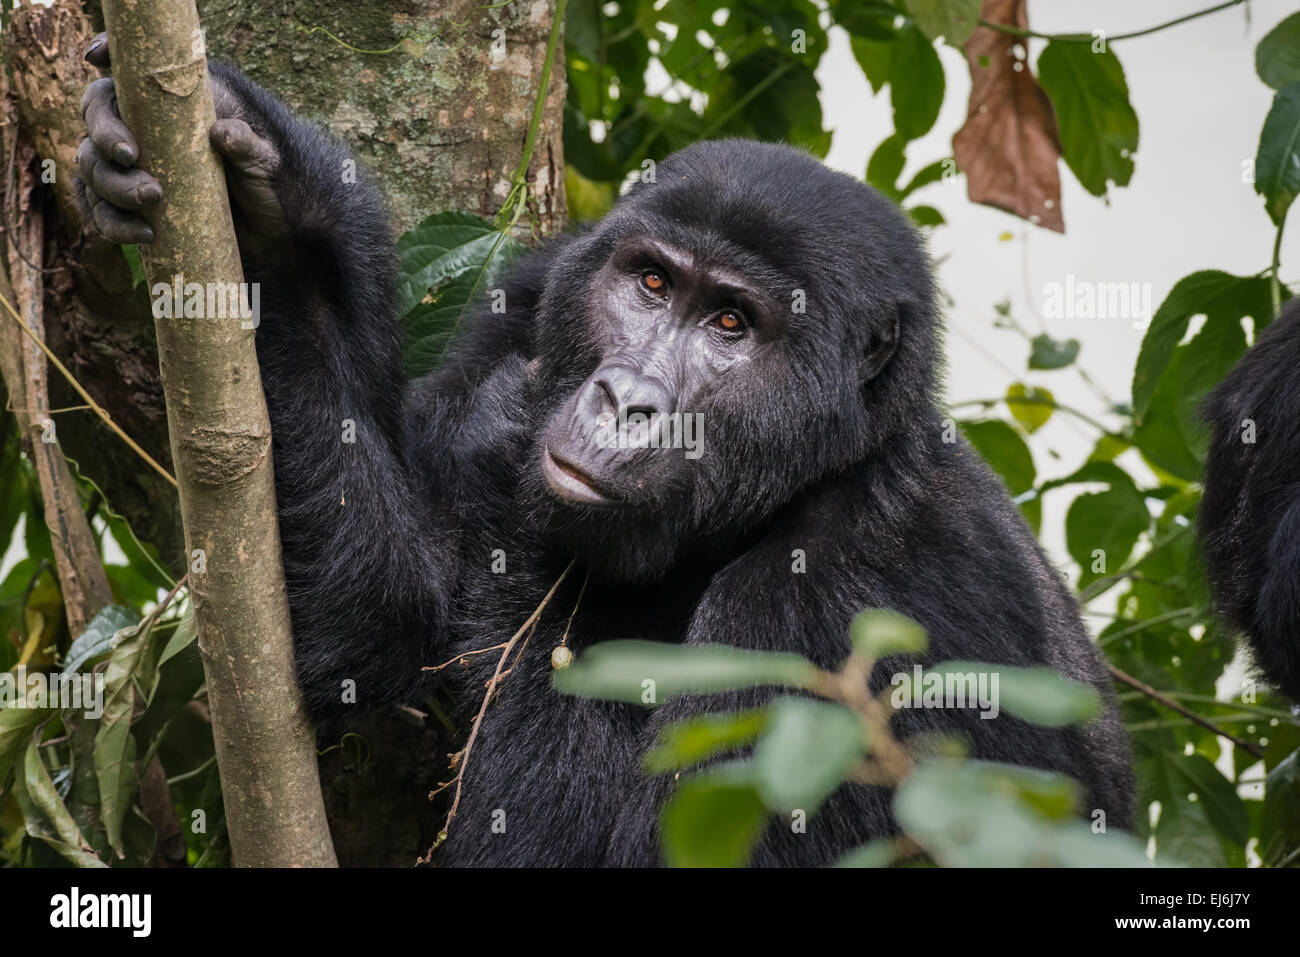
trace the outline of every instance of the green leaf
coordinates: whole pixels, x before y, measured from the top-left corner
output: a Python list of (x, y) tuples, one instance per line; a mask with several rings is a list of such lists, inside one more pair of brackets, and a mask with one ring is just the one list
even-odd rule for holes
[(22, 772), (15, 777), (14, 794), (21, 810), (28, 834), (48, 844), (63, 857), (78, 867), (96, 868), (107, 866), (93, 851), (65, 806), (41, 758), (38, 734), (30, 739), (25, 752)]
[[(1097, 715), (1100, 709), (1100, 698), (1094, 687), (1071, 680), (1046, 666), (1022, 667), (967, 661), (949, 661), (934, 665), (926, 674), (967, 676), (989, 674), (988, 687), (1000, 709), (1039, 726), (1058, 727), (1087, 722)], [(995, 688), (992, 683), (994, 676), (998, 682)]]
[[(1065, 530), (1067, 549), (1081, 568), (1079, 587), (1083, 588), (1098, 578), (1118, 572), (1124, 565), (1141, 535), (1149, 529), (1151, 518), (1144, 499), (1132, 482), (1117, 484), (1104, 491), (1079, 495), (1071, 504), (1067, 513)], [(1099, 558), (1102, 566), (1095, 571)], [(1095, 554), (1099, 549), (1103, 554), (1099, 556)]]
[(1232, 783), (1204, 755), (1159, 750), (1140, 763), (1139, 779), (1144, 785), (1144, 800), (1160, 801), (1160, 817), (1154, 831), (1158, 860), (1170, 857), (1187, 866), (1223, 866), (1227, 860), (1225, 844), (1243, 846), (1250, 835), (1247, 812)]
[(1259, 852), (1265, 866), (1277, 864), (1300, 847), (1300, 751), (1294, 751), (1269, 772), (1266, 783)]
[(930, 205), (917, 205), (905, 208), (905, 211), (916, 225), (924, 227), (934, 227), (946, 224), (946, 220), (940, 211)]
[(682, 645), (635, 640), (601, 642), (583, 651), (569, 668), (552, 673), (552, 686), (563, 693), (653, 706), (676, 694), (696, 694), (767, 685), (806, 688), (814, 683), (819, 671), (812, 663), (796, 654), (751, 651), (718, 644)]
[(980, 17), (981, 0), (907, 0), (907, 7), (919, 28), (932, 40), (943, 38), (952, 46), (959, 49), (967, 41), (977, 25)]
[(480, 269), (501, 235), (492, 223), (478, 216), (459, 212), (444, 212), (432, 215), (398, 238), (397, 245), (400, 268), (399, 291), (399, 313), (404, 315), (413, 309), (428, 293), (465, 272)]
[(118, 636), (130, 637), (124, 633), (140, 623), (140, 616), (132, 609), (118, 605), (110, 605), (100, 610), (87, 625), (85, 630), (70, 646), (62, 673), (69, 674), (77, 671), (101, 655), (108, 653), (115, 647)]
[(127, 244), (120, 247), (129, 268), (132, 282), (132, 289), (139, 287), (147, 278), (141, 260), (138, 244)]
[(1105, 461), (1088, 461), (1076, 471), (1065, 477), (1046, 481), (1040, 487), (1039, 491), (1043, 492), (1073, 484), (1096, 482), (1104, 482), (1109, 485), (1123, 485), (1132, 487), (1136, 490), (1133, 480), (1123, 469), (1111, 462)]
[(1052, 393), (1045, 389), (1027, 386), (1022, 383), (1014, 383), (1008, 389), (1006, 403), (1013, 418), (1031, 435), (1049, 420), (1054, 410), (1055, 399)]
[(1033, 487), (1036, 474), (1032, 457), (1027, 446), (1015, 429), (1003, 422), (995, 420), (959, 423), (967, 440), (1002, 479), (1008, 490), (1013, 496), (1022, 494)]
[(934, 761), (918, 765), (895, 791), (894, 808), (899, 824), (943, 867), (1087, 866), (1092, 867), (1150, 866), (1139, 843), (1127, 834), (1093, 834), (1088, 825), (1072, 818), (1044, 814), (1038, 809), (1045, 805), (1058, 812), (1060, 803), (1079, 787), (1061, 775), (977, 761), (956, 762)]
[(50, 709), (7, 706), (0, 709), (0, 782), (4, 781), (6, 774), (26, 745), (36, 724), (50, 715)]
[(1262, 81), (1277, 91), (1290, 83), (1300, 80), (1300, 13), (1295, 13), (1279, 22), (1257, 45), (1255, 56), (1256, 71)]
[(523, 246), (481, 217), (459, 212), (445, 212), (432, 215), (398, 238), (399, 276), (399, 314), (403, 316), (405, 336), (404, 363), (409, 375), (415, 377), (433, 370), (464, 316), (482, 301), (479, 297), (488, 289), (494, 275), (522, 251)]
[(133, 680), (141, 666), (148, 643), (150, 628), (136, 626), (134, 631), (120, 636), (105, 669), (103, 710), (95, 736), (94, 763), (99, 786), (102, 822), (110, 845), (119, 856), (123, 856), (122, 825), (137, 784), (134, 762), (136, 757), (135, 742), (130, 732), (135, 696)]
[(844, 29), (853, 37), (861, 37), (880, 40), (890, 40), (896, 32), (893, 24), (899, 13), (898, 8), (888, 0), (830, 0), (829, 6), (833, 22)]
[(887, 609), (870, 609), (856, 615), (850, 624), (850, 637), (856, 654), (870, 661), (875, 661), (892, 654), (916, 655), (925, 651), (928, 645), (928, 638), (924, 629), (910, 618)]
[(1131, 447), (1131, 443), (1116, 435), (1106, 433), (1099, 438), (1089, 458), (1089, 462), (1097, 462), (1110, 463), (1119, 455)]
[(1028, 361), (1028, 368), (1032, 370), (1053, 370), (1067, 367), (1075, 362), (1080, 352), (1080, 344), (1077, 339), (1057, 340), (1046, 334), (1041, 334), (1034, 337), (1031, 343), (1031, 354)]
[(1106, 195), (1109, 181), (1125, 187), (1130, 181), (1134, 166), (1132, 157), (1139, 145), (1139, 122), (1131, 104), (1122, 66), (1112, 50), (1095, 54), (1088, 43), (1053, 41), (1048, 43), (1038, 60), (1039, 81), (1054, 105), (1064, 157), (1083, 187), (1096, 196)]
[(891, 101), (893, 108), (895, 130), (907, 140), (916, 139), (928, 132), (935, 123), (944, 98), (945, 82), (943, 68), (931, 40), (913, 25), (907, 24), (899, 30), (893, 45), (890, 66)]
[(1180, 382), (1186, 349), (1177, 347), (1133, 435), (1133, 440), (1147, 462), (1167, 481), (1196, 482), (1201, 476), (1204, 465), (1189, 443), (1181, 414), (1183, 405)]
[(942, 181), (948, 169), (955, 169), (955, 163), (950, 157), (933, 162), (918, 172), (901, 191), (900, 199), (906, 198), (916, 191), (926, 186)]
[(1211, 826), (1204, 805), (1180, 799), (1161, 803), (1159, 818), (1153, 832), (1156, 860), (1162, 864), (1172, 864), (1190, 867), (1225, 867), (1228, 863), (1226, 848)]
[(890, 81), (891, 69), (896, 36), (892, 29), (888, 38), (882, 39), (853, 35), (850, 39), (852, 51), (873, 92), (878, 94)]
[[(1185, 481), (1200, 480), (1209, 443), (1208, 430), (1200, 415), (1205, 397), (1233, 368), (1247, 347), (1242, 323), (1230, 315), (1210, 317), (1190, 341), (1176, 347), (1158, 382), (1154, 393), (1132, 436), (1134, 443), (1153, 467)], [(1256, 308), (1266, 309), (1268, 280), (1254, 281), (1255, 298), (1261, 300)]]
[(889, 197), (898, 199), (900, 195), (896, 185), (905, 164), (905, 150), (907, 141), (896, 133), (883, 140), (872, 154), (868, 162), (866, 177), (868, 183)]
[(837, 868), (879, 868), (888, 867), (895, 859), (898, 853), (898, 848), (894, 839), (882, 838), (870, 842), (845, 854), (833, 865)]
[(1132, 390), (1134, 411), (1139, 421), (1146, 412), (1156, 387), (1177, 345), (1186, 333), (1190, 321), (1194, 315), (1205, 315), (1207, 324), (1225, 322), (1239, 325), (1241, 318), (1248, 316), (1255, 318), (1257, 334), (1272, 316), (1270, 280), (1259, 277), (1237, 277), (1216, 269), (1191, 274), (1178, 281), (1157, 310), (1145, 335), (1135, 367)]
[(159, 657), (157, 664), (158, 668), (191, 644), (197, 637), (198, 629), (194, 611), (192, 606), (180, 621)]
[(740, 867), (746, 864), (764, 828), (767, 811), (755, 787), (734, 771), (721, 769), (700, 774), (685, 780), (664, 807), (661, 819), (663, 850), (666, 862), (673, 867)]
[(1198, 802), (1205, 808), (1206, 816), (1220, 835), (1235, 844), (1243, 847), (1250, 837), (1246, 810), (1233, 782), (1229, 780), (1204, 756), (1194, 753), (1190, 754), (1168, 755), (1171, 766), (1182, 778), (1190, 792), (1196, 794)]
[(863, 726), (853, 712), (841, 705), (804, 698), (782, 697), (770, 704), (768, 727), (754, 748), (752, 766), (756, 788), (767, 807), (773, 811), (786, 812), (801, 809), (811, 815), (844, 780), (849, 771), (862, 759), (865, 746)]
[(1275, 96), (1262, 130), (1255, 164), (1256, 192), (1264, 197), (1266, 210), (1275, 226), (1281, 226), (1289, 208), (1300, 191), (1300, 80), (1296, 80), (1281, 88)]
[(692, 767), (720, 754), (751, 744), (767, 725), (767, 709), (752, 709), (745, 711), (702, 715), (678, 722), (661, 730), (653, 749), (645, 755), (642, 764), (647, 774), (660, 774)]

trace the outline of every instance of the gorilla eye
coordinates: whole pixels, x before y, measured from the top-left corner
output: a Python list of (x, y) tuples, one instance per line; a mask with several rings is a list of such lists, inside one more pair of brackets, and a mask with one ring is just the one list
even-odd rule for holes
[(722, 331), (730, 333), (738, 333), (743, 331), (745, 327), (745, 321), (742, 314), (738, 310), (726, 309), (714, 316), (713, 323)]
[(667, 280), (662, 273), (655, 269), (651, 269), (644, 272), (641, 277), (641, 282), (644, 287), (652, 293), (658, 296), (662, 296), (666, 294), (668, 284)]

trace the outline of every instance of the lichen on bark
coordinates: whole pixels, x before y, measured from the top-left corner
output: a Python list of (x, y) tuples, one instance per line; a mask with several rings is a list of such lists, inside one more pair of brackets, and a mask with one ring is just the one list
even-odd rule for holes
[[(210, 54), (231, 60), (302, 114), (344, 139), (377, 179), (389, 201), (395, 229), (401, 232), (435, 211), (462, 210), (493, 217), (505, 199), (522, 150), (542, 68), (554, 0), (520, 0), (496, 7), (477, 0), (399, 0), (395, 3), (318, 0), (271, 5), (254, 0), (201, 1)], [(563, 182), (562, 121), (565, 90), (561, 63), (552, 75), (539, 141), (529, 170), (531, 225), (543, 236), (563, 228), (566, 214)]]

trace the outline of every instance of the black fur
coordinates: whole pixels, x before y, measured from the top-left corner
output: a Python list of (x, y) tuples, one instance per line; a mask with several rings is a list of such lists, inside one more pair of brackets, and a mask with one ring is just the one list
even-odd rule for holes
[(1206, 418), (1213, 430), (1200, 513), (1200, 522), (1210, 584), (1219, 611), (1230, 624), (1248, 636), (1256, 663), (1266, 678), (1293, 699), (1300, 701), (1300, 422), (1300, 300), (1292, 300), (1206, 401)]
[[(637, 638), (794, 651), (833, 667), (848, 653), (848, 621), (866, 606), (897, 608), (930, 630), (930, 660), (971, 659), (1014, 665), (1046, 664), (1099, 688), (1110, 705), (1105, 716), (1085, 729), (1044, 730), (1005, 716), (989, 722), (970, 712), (911, 710), (897, 720), (910, 733), (941, 730), (966, 734), (977, 757), (1061, 770), (1081, 780), (1112, 826), (1128, 827), (1134, 799), (1130, 760), (1106, 676), (1069, 593), (990, 470), (964, 442), (945, 443), (936, 394), (941, 343), (929, 263), (919, 237), (895, 208), (867, 187), (788, 147), (738, 141), (701, 143), (662, 162), (656, 183), (637, 186), (594, 230), (551, 243), (521, 263), (504, 283), (508, 312), (475, 316), (441, 371), (411, 387), (403, 403), (390, 241), (379, 197), (371, 186), (341, 183), (342, 149), (237, 73), (225, 68), (222, 79), (247, 103), (247, 117), (283, 154), (276, 186), (293, 231), (288, 243), (244, 244), (246, 278), (263, 283), (258, 350), (272, 419), (281, 526), (302, 687), (317, 718), (340, 713), (343, 680), (356, 680), (362, 707), (419, 698), (431, 679), (419, 667), (504, 641), (523, 622), (573, 557), (579, 559), (487, 714), (474, 749), (459, 813), (438, 859), (453, 864), (646, 864), (658, 861), (657, 809), (674, 782), (644, 777), (636, 762), (661, 727), (692, 712), (764, 701), (772, 692), (672, 700), (656, 710), (564, 697), (550, 690), (551, 659), (586, 575), (592, 575), (567, 641), (576, 653), (600, 639)], [(589, 280), (625, 232), (645, 228), (712, 261), (736, 265), (786, 303), (795, 287), (806, 291), (809, 312), (792, 318), (788, 334), (710, 399), (706, 450), (688, 486), (637, 512), (587, 511), (556, 501), (541, 480), (537, 439), (551, 416), (597, 366)], [(778, 821), (762, 841), (756, 864), (820, 864), (893, 827), (886, 792), (854, 785), (840, 789), (799, 836)], [(862, 356), (898, 319), (898, 349), (880, 374), (863, 384)], [(468, 715), (476, 710), (497, 655), (487, 654), (459, 676)], [(345, 418), (359, 426), (356, 445), (339, 441)], [(506, 552), (507, 573), (491, 573), (492, 550)], [(807, 573), (791, 573), (793, 550), (806, 551)], [(505, 834), (490, 830), (496, 808), (505, 811)]]

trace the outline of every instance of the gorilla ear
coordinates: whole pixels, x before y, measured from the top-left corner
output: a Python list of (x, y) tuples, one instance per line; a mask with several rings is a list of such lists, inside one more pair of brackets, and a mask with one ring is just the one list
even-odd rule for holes
[(863, 359), (862, 372), (862, 379), (864, 383), (876, 377), (886, 366), (896, 350), (899, 336), (899, 309), (894, 307), (885, 321), (883, 328), (873, 330), (869, 336)]

